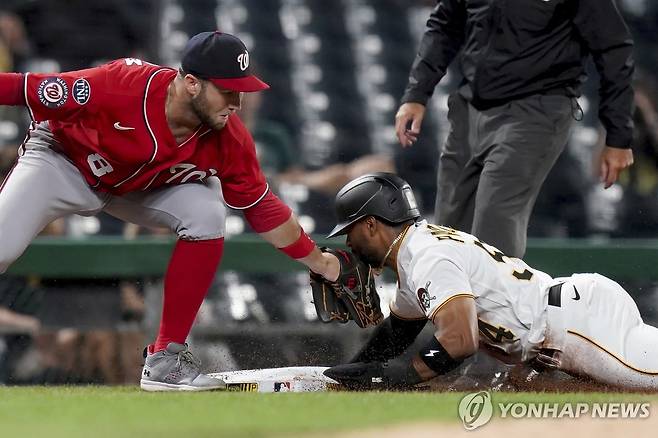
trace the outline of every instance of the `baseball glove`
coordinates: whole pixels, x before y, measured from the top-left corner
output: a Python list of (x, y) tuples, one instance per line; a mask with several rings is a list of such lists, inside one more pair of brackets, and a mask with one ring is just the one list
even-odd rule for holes
[(354, 320), (358, 326), (363, 328), (379, 324), (384, 319), (380, 307), (380, 303), (372, 273), (366, 264), (358, 260), (354, 254), (343, 250), (322, 248), (322, 252), (327, 252), (336, 256), (340, 263), (340, 273), (336, 282), (330, 282), (318, 274), (311, 272), (310, 279), (315, 307), (320, 320), (326, 323), (337, 321), (341, 323), (346, 323), (350, 320)]

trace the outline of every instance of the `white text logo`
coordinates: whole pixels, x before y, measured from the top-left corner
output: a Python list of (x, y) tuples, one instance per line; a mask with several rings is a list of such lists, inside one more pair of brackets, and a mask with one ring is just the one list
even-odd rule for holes
[(247, 69), (249, 65), (249, 54), (246, 50), (244, 53), (240, 54), (237, 58), (240, 68), (243, 71)]
[(648, 418), (650, 414), (650, 405), (648, 402), (640, 403), (630, 403), (611, 402), (607, 403), (567, 403), (563, 404), (555, 403), (499, 403), (498, 405), (501, 412), (501, 418), (579, 418), (585, 416), (589, 416), (592, 418)]
[(214, 169), (209, 169), (208, 172), (200, 170), (194, 170), (196, 167), (196, 165), (187, 163), (181, 163), (170, 167), (170, 173), (174, 175), (168, 179), (165, 183), (167, 184), (171, 183), (180, 178), (180, 183), (185, 183), (193, 178), (196, 181), (203, 181), (206, 177), (210, 176), (211, 177), (217, 174), (217, 171)]

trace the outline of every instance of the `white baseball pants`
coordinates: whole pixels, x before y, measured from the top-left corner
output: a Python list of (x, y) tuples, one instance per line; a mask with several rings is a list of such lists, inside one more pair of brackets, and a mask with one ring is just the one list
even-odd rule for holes
[(570, 277), (555, 280), (564, 282), (561, 289), (560, 306), (549, 306), (546, 346), (557, 347), (562, 351), (560, 369), (571, 374), (586, 376), (603, 383), (623, 388), (637, 390), (658, 390), (658, 328), (644, 323), (636, 304), (630, 295), (617, 282), (598, 274), (575, 274)]

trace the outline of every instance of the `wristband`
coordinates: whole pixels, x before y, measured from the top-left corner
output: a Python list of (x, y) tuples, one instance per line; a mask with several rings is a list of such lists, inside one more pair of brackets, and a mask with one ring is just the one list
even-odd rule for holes
[(293, 243), (285, 247), (279, 248), (278, 249), (289, 256), (294, 259), (300, 259), (305, 257), (309, 255), (313, 250), (316, 246), (315, 242), (302, 230), (302, 231), (298, 239)]
[(441, 375), (446, 373), (455, 368), (463, 362), (463, 359), (455, 360), (450, 355), (436, 338), (435, 336), (432, 336), (430, 340), (419, 352), (421, 360), (432, 370)]

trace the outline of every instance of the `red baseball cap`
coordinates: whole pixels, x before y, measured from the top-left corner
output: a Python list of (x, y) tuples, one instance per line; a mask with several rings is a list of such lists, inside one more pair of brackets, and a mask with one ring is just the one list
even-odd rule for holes
[(192, 37), (185, 46), (182, 57), (181, 67), (184, 72), (212, 82), (219, 87), (224, 89), (242, 92), (253, 92), (268, 89), (269, 85), (251, 73), (249, 53), (241, 40), (233, 35), (216, 31), (200, 33)]

